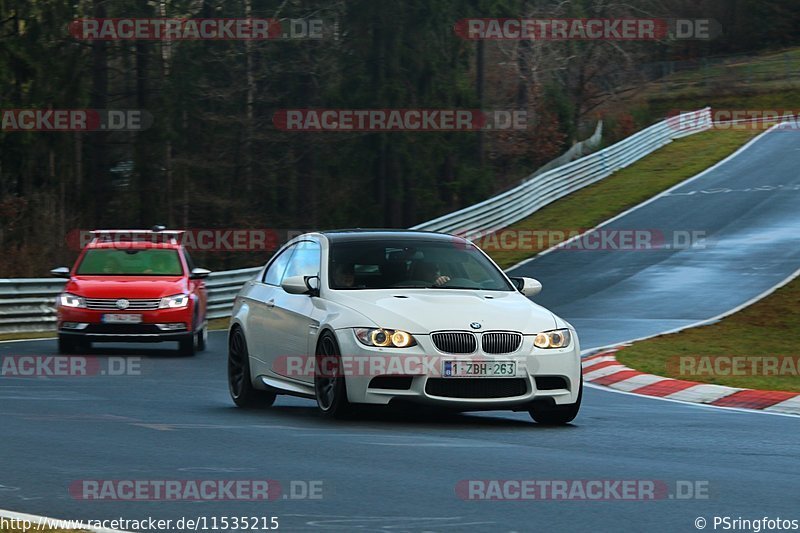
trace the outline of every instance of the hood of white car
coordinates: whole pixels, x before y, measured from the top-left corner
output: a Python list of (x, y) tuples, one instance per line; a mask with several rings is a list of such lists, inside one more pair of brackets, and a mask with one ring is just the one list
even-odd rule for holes
[[(449, 290), (445, 289), (414, 289), (410, 290), (368, 290), (336, 291), (335, 301), (354, 310), (368, 318), (378, 326), (393, 329), (401, 329), (413, 334), (423, 334), (443, 330), (471, 330), (471, 324), (480, 323), (480, 331), (505, 330), (530, 334), (555, 329), (557, 325), (556, 319), (551, 312), (535, 304), (518, 292)], [(352, 324), (352, 326), (371, 326), (374, 324)]]

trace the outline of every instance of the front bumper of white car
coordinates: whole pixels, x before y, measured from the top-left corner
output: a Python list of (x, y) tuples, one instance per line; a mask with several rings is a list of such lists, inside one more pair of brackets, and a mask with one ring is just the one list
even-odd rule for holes
[[(377, 404), (383, 405), (393, 402), (413, 402), (465, 410), (519, 409), (535, 401), (544, 401), (561, 405), (571, 404), (577, 402), (581, 379), (580, 349), (577, 337), (573, 331), (571, 344), (565, 349), (541, 349), (534, 347), (534, 335), (525, 335), (518, 349), (511, 353), (487, 354), (480, 350), (468, 355), (443, 353), (437, 349), (429, 335), (414, 335), (417, 344), (409, 348), (379, 348), (366, 346), (357, 340), (352, 329), (347, 328), (335, 331), (342, 356), (348, 363), (375, 360), (376, 364), (348, 364), (344, 370), (349, 401), (354, 403)], [(444, 364), (451, 361), (484, 362), (515, 362), (516, 371), (514, 377), (444, 377)]]

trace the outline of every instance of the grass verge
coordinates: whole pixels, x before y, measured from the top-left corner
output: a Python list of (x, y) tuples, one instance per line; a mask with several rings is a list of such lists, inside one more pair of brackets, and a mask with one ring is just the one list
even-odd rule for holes
[[(617, 359), (625, 365), (640, 371), (673, 378), (744, 388), (800, 392), (800, 380), (797, 364), (800, 360), (800, 346), (797, 341), (800, 336), (800, 315), (797, 311), (800, 300), (800, 279), (797, 279), (760, 301), (714, 324), (695, 328), (638, 342), (617, 353)], [(785, 375), (762, 375), (768, 372), (758, 371), (764, 358), (782, 357), (794, 359), (793, 363), (786, 361), (778, 364), (775, 372)], [(738, 370), (729, 364), (732, 357), (751, 358)], [(685, 365), (682, 373), (679, 357), (691, 356), (698, 364)], [(720, 355), (724, 357), (719, 364), (704, 365)], [(759, 364), (753, 372), (753, 363)], [(760, 375), (734, 375), (739, 373)]]

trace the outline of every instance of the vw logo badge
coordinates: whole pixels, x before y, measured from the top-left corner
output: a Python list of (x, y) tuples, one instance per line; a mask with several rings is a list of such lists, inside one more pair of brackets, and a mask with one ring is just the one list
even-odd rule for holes
[(482, 327), (482, 325), (481, 324), (477, 322), (474, 322), (470, 324), (470, 327), (475, 330), (481, 329)]
[(118, 309), (122, 310), (128, 308), (130, 304), (129, 300), (125, 299), (118, 299), (115, 304)]

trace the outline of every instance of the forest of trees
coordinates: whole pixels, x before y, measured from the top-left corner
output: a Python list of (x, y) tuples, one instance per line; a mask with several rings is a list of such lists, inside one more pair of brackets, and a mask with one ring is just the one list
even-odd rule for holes
[[(791, 46), (800, 42), (798, 0), (401, 0), (0, 0), (0, 106), (4, 109), (145, 109), (154, 123), (142, 132), (0, 132), (0, 276), (42, 276), (48, 268), (75, 258), (64, 237), (74, 228), (147, 227), (160, 222), (170, 227), (251, 228), (406, 227), (475, 202), (511, 186), (591, 132), (600, 114), (598, 110), (621, 86), (637, 82), (641, 64)], [(589, 42), (468, 41), (456, 36), (454, 22), (469, 17), (659, 17), (714, 18), (725, 32), (713, 41)], [(435, 108), (527, 110), (531, 123), (526, 131), (422, 133), (310, 133), (281, 131), (273, 125), (273, 113), (286, 108)], [(70, 37), (68, 22), (81, 17), (249, 17), (288, 19), (317, 18), (326, 22), (324, 39), (249, 41), (86, 41)], [(219, 254), (205, 258), (204, 266), (219, 268), (254, 264), (252, 258)]]

